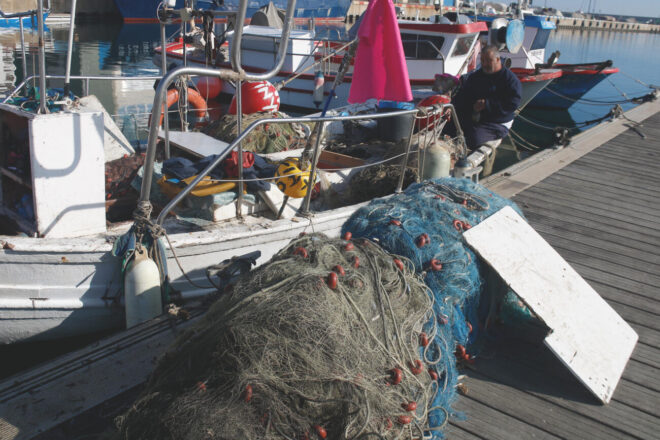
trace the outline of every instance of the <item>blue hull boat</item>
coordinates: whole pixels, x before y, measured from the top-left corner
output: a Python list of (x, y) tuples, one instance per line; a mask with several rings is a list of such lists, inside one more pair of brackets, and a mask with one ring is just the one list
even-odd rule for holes
[[(31, 28), (36, 29), (38, 25), (37, 24), (37, 18), (36, 14), (31, 16), (23, 17), (18, 17), (6, 18), (0, 17), (0, 28), (19, 28), (21, 19), (25, 28)], [(44, 23), (48, 15), (46, 11), (43, 15)]]
[(567, 109), (571, 106), (590, 90), (608, 76), (619, 71), (617, 67), (611, 67), (611, 61), (597, 63), (575, 64), (557, 64), (552, 67), (562, 69), (562, 76), (554, 81), (538, 94), (528, 105), (530, 107), (556, 109)]

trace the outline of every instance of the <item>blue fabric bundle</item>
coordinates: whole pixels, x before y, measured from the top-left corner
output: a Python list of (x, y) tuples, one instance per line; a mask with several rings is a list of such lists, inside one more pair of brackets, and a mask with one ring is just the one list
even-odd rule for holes
[[(507, 205), (521, 213), (515, 204), (466, 179), (443, 178), (412, 185), (403, 193), (375, 200), (352, 215), (342, 228), (342, 233), (351, 232), (354, 237), (363, 237), (376, 241), (388, 252), (406, 257), (411, 261), (417, 273), (422, 275), (434, 298), (434, 316), (425, 326), (424, 330), (429, 340), (429, 345), (422, 349), (426, 367), (438, 375), (438, 392), (429, 413), (430, 427), (438, 429), (446, 424), (450, 416), (454, 416), (451, 406), (456, 397), (457, 376), (456, 356), (470, 362), (470, 344), (474, 342), (479, 330), (480, 315), (485, 315), (486, 309), (479, 313), (482, 288), (479, 263), (477, 257), (462, 240), (462, 232), (477, 224)], [(441, 430), (433, 430), (433, 438), (441, 438)], [(490, 301), (482, 301), (486, 307)]]

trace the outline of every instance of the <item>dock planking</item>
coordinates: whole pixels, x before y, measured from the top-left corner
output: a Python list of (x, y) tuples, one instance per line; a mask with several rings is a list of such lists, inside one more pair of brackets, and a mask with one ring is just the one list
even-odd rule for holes
[[(603, 406), (585, 390), (542, 343), (509, 339), (494, 343), (472, 368), (466, 370), (469, 393), (458, 406), (468, 415), (467, 420), (453, 423), (448, 438), (462, 438), (452, 435), (455, 431), (476, 432), (482, 438), (502, 438), (501, 427), (506, 427), (509, 439), (538, 438), (593, 439), (657, 439), (660, 420), (660, 223), (660, 111), (645, 119), (638, 129), (646, 135), (645, 139), (634, 131), (627, 130), (515, 195), (512, 199), (518, 203), (529, 222), (639, 334), (640, 338), (610, 403)], [(488, 413), (490, 427), (498, 426), (491, 435), (481, 416), (473, 417), (485, 407), (496, 409)]]
[[(450, 440), (501, 439), (656, 439), (660, 423), (660, 260), (660, 202), (660, 105), (638, 128), (648, 137), (644, 140), (632, 130), (624, 131), (598, 147), (591, 146), (558, 169), (547, 160), (538, 164), (552, 170), (533, 184), (527, 176), (510, 186), (520, 191), (513, 199), (518, 203), (530, 223), (639, 334), (639, 339), (610, 403), (601, 405), (544, 345), (538, 335), (523, 335), (525, 339), (493, 338), (479, 355), (476, 364), (464, 367), (466, 393), (458, 398), (454, 409), (465, 414), (466, 419), (454, 418), (450, 422), (445, 435)], [(139, 380), (108, 394), (108, 382), (118, 383), (104, 374), (101, 381), (105, 400), (89, 393), (86, 410), (71, 410), (70, 415), (79, 414), (73, 421), (57, 424), (49, 421), (47, 432), (35, 426), (35, 419), (23, 420), (23, 439), (41, 432), (37, 439), (72, 438), (101, 435), (112, 425), (112, 419), (126, 408), (140, 391)], [(84, 366), (88, 360), (103, 364), (105, 373), (117, 368), (106, 355), (111, 348), (110, 343), (87, 349), (80, 357), (64, 359), (24, 377), (36, 382), (11, 383), (9, 394), (23, 388), (32, 394), (48, 387), (58, 382), (64, 388), (73, 384), (73, 377), (84, 377), (88, 387), (90, 378), (76, 373), (72, 359)], [(168, 339), (161, 329), (168, 325), (150, 323), (144, 329), (131, 333), (137, 344), (160, 345), (150, 333), (157, 332), (157, 336)], [(135, 350), (143, 355), (141, 371), (130, 369), (132, 375), (144, 377), (162, 348), (135, 345)], [(603, 134), (601, 130), (583, 141), (592, 143)], [(116, 346), (127, 345), (124, 335)], [(57, 418), (65, 405), (57, 405)]]

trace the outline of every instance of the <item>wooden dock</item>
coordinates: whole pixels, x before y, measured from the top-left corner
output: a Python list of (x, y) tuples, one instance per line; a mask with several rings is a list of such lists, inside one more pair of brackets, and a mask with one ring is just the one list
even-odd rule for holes
[[(487, 350), (473, 368), (466, 371), (467, 394), (459, 399), (456, 407), (467, 415), (467, 421), (451, 423), (447, 439), (659, 439), (660, 433), (660, 106), (654, 103), (645, 110), (650, 115), (636, 131), (629, 129), (594, 149), (593, 140), (598, 133), (588, 133), (565, 151), (549, 152), (546, 158), (508, 177), (504, 172), (485, 183), (500, 190), (519, 204), (530, 223), (639, 334), (639, 340), (609, 405), (601, 405), (540, 342), (506, 340)], [(601, 135), (625, 129), (625, 122), (620, 120), (618, 126), (605, 126)], [(522, 182), (534, 175), (539, 182)], [(580, 157), (570, 163), (568, 157)]]
[[(627, 118), (607, 122), (576, 137), (568, 148), (545, 151), (484, 181), (484, 185), (518, 202), (530, 223), (640, 335), (638, 343), (608, 406), (600, 404), (542, 343), (537, 334), (488, 344), (474, 365), (464, 371), (463, 391), (454, 408), (465, 413), (466, 421), (452, 421), (447, 431), (447, 439), (660, 439), (660, 231), (660, 102), (651, 102), (626, 113)], [(174, 331), (167, 318), (159, 318), (0, 383), (0, 439), (73, 438), (108, 427), (113, 416), (133, 400), (159, 355), (184, 324)], [(77, 416), (77, 423), (63, 422)], [(639, 127), (629, 120), (644, 121)]]

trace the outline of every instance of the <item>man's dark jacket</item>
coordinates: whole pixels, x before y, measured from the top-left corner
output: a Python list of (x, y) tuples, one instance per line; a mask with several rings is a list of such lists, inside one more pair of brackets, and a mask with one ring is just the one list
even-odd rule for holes
[(516, 75), (503, 66), (499, 72), (492, 74), (486, 74), (480, 69), (468, 75), (453, 100), (456, 109), (461, 118), (469, 118), (473, 112), (472, 108), (475, 102), (480, 99), (485, 99), (486, 103), (485, 109), (481, 111), (479, 122), (484, 123), (488, 122), (505, 123), (514, 119), (514, 113), (521, 101), (522, 87)]

